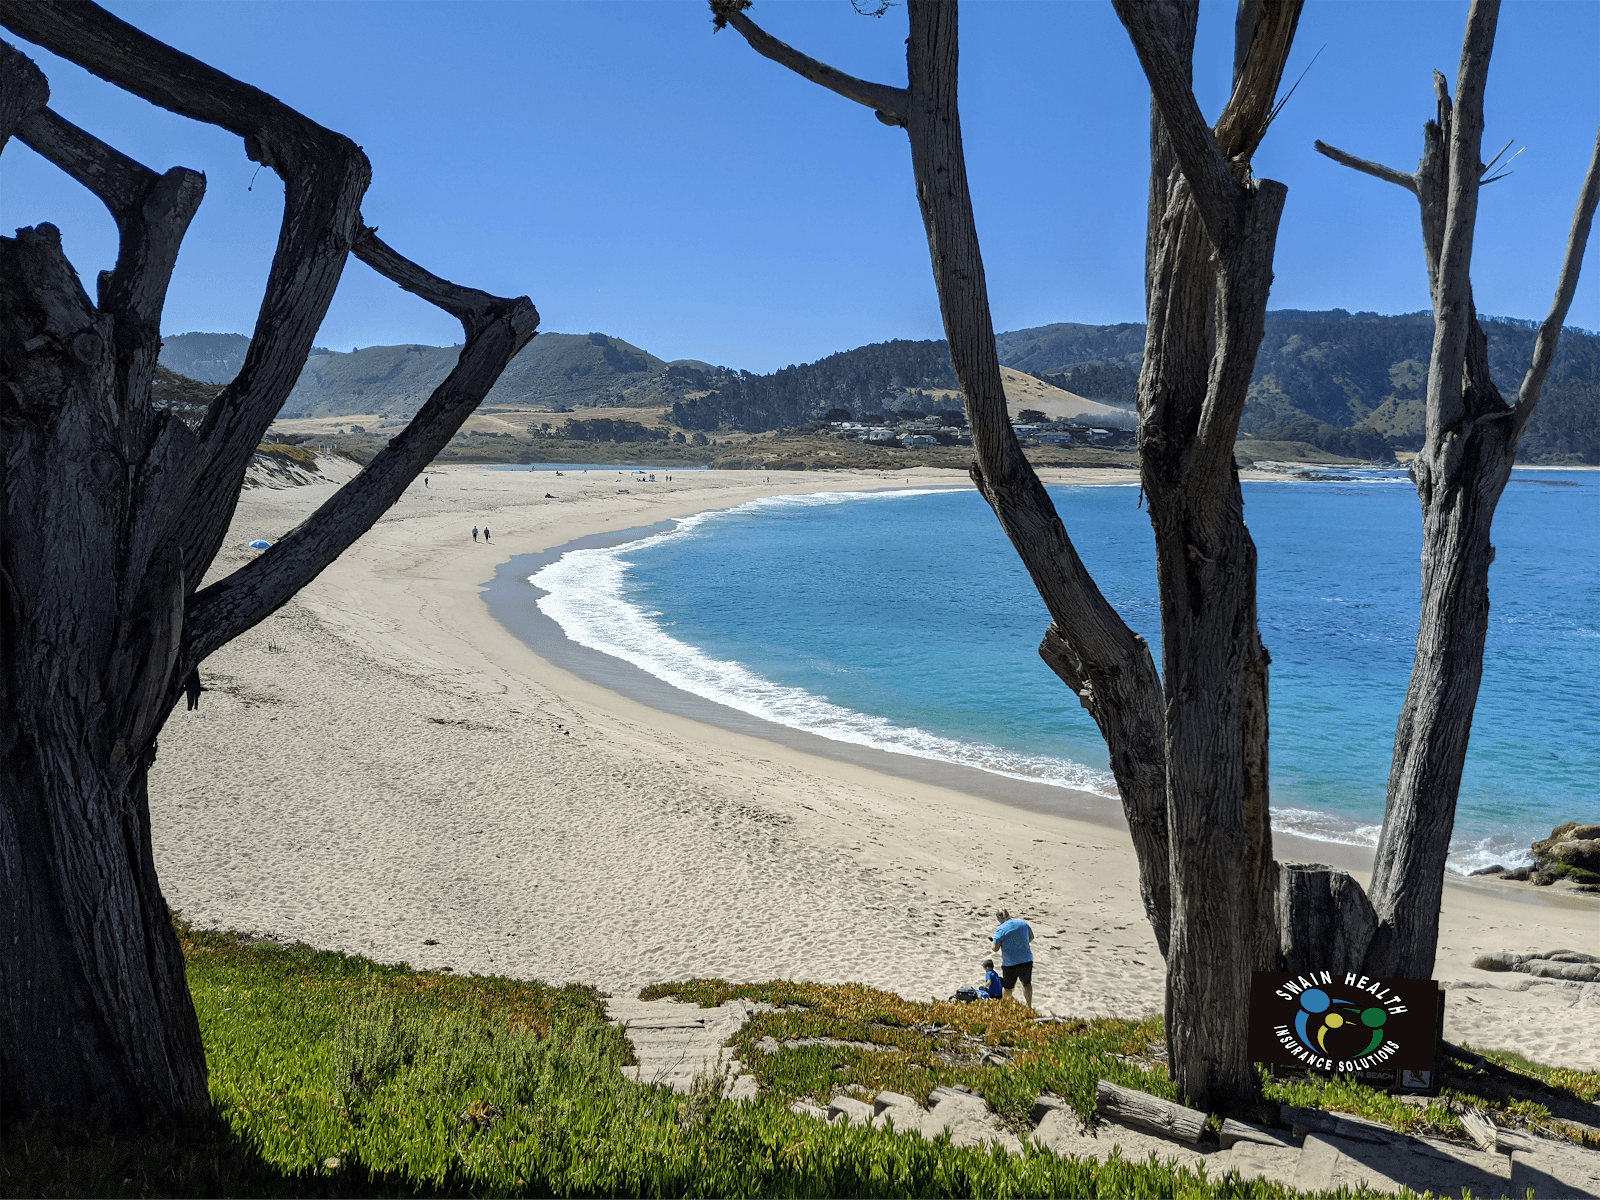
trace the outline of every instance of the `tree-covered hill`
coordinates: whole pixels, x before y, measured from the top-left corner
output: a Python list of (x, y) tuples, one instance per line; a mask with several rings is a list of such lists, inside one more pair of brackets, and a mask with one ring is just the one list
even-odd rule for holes
[[(858, 419), (908, 410), (929, 413), (958, 406), (948, 397), (956, 382), (943, 341), (893, 341), (871, 344), (764, 375), (688, 360), (668, 363), (618, 338), (596, 335), (542, 334), (516, 358), (488, 397), (487, 404), (577, 408), (593, 406), (670, 405), (674, 422), (683, 430), (759, 432), (796, 427), (842, 409)], [(1282, 310), (1269, 315), (1240, 432), (1264, 441), (1301, 442), (1356, 459), (1381, 460), (1421, 445), (1423, 396), (1432, 335), (1430, 316)], [(458, 348), (406, 345), (368, 348), (347, 354), (314, 351), (284, 409), (284, 417), (383, 412), (399, 418), (412, 415), (454, 364)], [(1132, 405), (1143, 348), (1144, 326), (1060, 324), (1003, 333), (996, 338), (1002, 362), (1079, 396), (1124, 407)], [(1600, 335), (1569, 328), (1564, 333), (1536, 415), (1522, 443), (1521, 462), (1600, 464)], [(164, 341), (161, 362), (185, 374), (220, 384), (236, 371), (247, 342), (232, 335), (187, 334)], [(1514, 396), (1531, 355), (1536, 330), (1531, 322), (1484, 317), (1492, 372), (1504, 395)]]
[(950, 389), (958, 386), (944, 341), (893, 341), (864, 346), (800, 366), (791, 366), (770, 375), (725, 371), (698, 380), (706, 389), (702, 395), (673, 403), (673, 421), (685, 429), (708, 431), (724, 427), (752, 432), (797, 426), (825, 415), (830, 410), (843, 409), (858, 417), (871, 412), (895, 411), (920, 401), (927, 412), (925, 389)]
[[(1394, 316), (1337, 310), (1314, 312), (1282, 309), (1269, 314), (1240, 431), (1264, 440), (1308, 442), (1330, 452), (1371, 460), (1422, 445), (1424, 392), (1434, 326), (1427, 312)], [(1130, 401), (1142, 352), (1144, 326), (1055, 325), (1003, 334), (997, 338), (1002, 360), (1078, 394), (1115, 403)], [(1519, 456), (1522, 461), (1600, 463), (1600, 336), (1572, 328), (1565, 330), (1536, 415), (1525, 435)], [(1532, 354), (1537, 325), (1516, 319), (1483, 317), (1493, 378), (1505, 397), (1514, 398)]]

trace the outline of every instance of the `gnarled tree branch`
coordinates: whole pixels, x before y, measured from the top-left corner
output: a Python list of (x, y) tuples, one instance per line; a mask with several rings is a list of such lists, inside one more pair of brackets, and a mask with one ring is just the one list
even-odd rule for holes
[(125, 155), (60, 116), (48, 107), (36, 112), (17, 129), (16, 137), (97, 196), (116, 219), (140, 204), (158, 177), (157, 173)]
[(1314, 140), (1314, 149), (1332, 160), (1350, 168), (1401, 187), (1415, 195), (1418, 191), (1417, 178), (1413, 175), (1370, 160), (1359, 158), (1319, 140)]
[(529, 298), (503, 299), (441, 279), (403, 257), (365, 228), (355, 248), (358, 256), (394, 282), (459, 317), (468, 336), (454, 369), (407, 426), (360, 473), (276, 545), (244, 567), (192, 596), (185, 611), (182, 662), (173, 677), (175, 684), (212, 652), (280, 608), (389, 509), (428, 462), (432, 461), (492, 387), (508, 363), (536, 333), (539, 317)]
[(404, 289), (449, 313), (461, 321), (469, 337), (486, 323), (502, 313), (512, 302), (475, 289), (454, 284), (435, 276), (417, 264), (403, 257), (377, 237), (377, 229), (364, 226), (353, 247), (353, 253), (370, 267)]
[(905, 109), (909, 96), (907, 90), (869, 82), (849, 75), (806, 55), (764, 31), (740, 11), (724, 13), (727, 23), (735, 28), (757, 52), (804, 77), (846, 98), (873, 109), (884, 124), (903, 127), (906, 123)]
[(1084, 566), (1046, 489), (1026, 459), (1010, 425), (964, 161), (957, 100), (958, 8), (955, 0), (910, 0), (907, 89), (861, 85), (769, 38), (741, 14), (737, 0), (713, 0), (713, 12), (740, 30), (757, 51), (848, 98), (881, 110), (908, 131), (916, 187), (952, 362), (964, 395), (976, 458), (971, 474), (1030, 575), (1053, 621), (1039, 649), (1043, 659), (1074, 692), (1103, 731), (1139, 859), (1141, 894), (1159, 946), (1166, 952), (1169, 912), (1165, 786), (1161, 764), (1161, 694), (1149, 646), (1123, 622)]
[(1600, 133), (1597, 133), (1596, 145), (1579, 195), (1551, 310), (1539, 330), (1530, 367), (1520, 388), (1515, 408), (1519, 429), (1525, 428), (1535, 411), (1545, 378), (1553, 362), (1562, 327), (1574, 296), (1583, 259), (1595, 212), (1600, 199)]
[(201, 448), (191, 461), (187, 494), (163, 510), (182, 549), (186, 578), (197, 582), (220, 547), (255, 447), (297, 380), (337, 286), (348, 251), (360, 227), (360, 202), (370, 178), (370, 167), (359, 147), (267, 94), (162, 43), (93, 4), (0, 0), (0, 24), (152, 103), (243, 136), (249, 156), (276, 171), (285, 183), (285, 205), (278, 243), (258, 319), (240, 372), (213, 402), (198, 433)]
[[(120, 353), (126, 361), (135, 356), (146, 357), (159, 353), (159, 317), (183, 237), (204, 195), (205, 176), (180, 166), (161, 176), (46, 108), (35, 113), (18, 129), (17, 137), (100, 198), (118, 224), (120, 243), (116, 267), (99, 278), (99, 307), (119, 317), (114, 331)], [(131, 386), (128, 400), (141, 409), (148, 397), (148, 371), (142, 362), (125, 361), (123, 367)]]
[(49, 99), (49, 87), (45, 76), (29, 58), (8, 44), (0, 41), (0, 152), (18, 128), (30, 115), (46, 106)]
[[(1224, 158), (1248, 160), (1263, 138), (1274, 114), (1277, 94), (1303, 6), (1303, 0), (1246, 0), (1240, 7), (1236, 37), (1236, 64), (1234, 85), (1230, 98), (1213, 131), (1219, 149)], [(1241, 60), (1238, 53), (1245, 23), (1251, 27)]]
[(1170, 145), (1189, 183), (1196, 208), (1214, 246), (1222, 247), (1235, 236), (1243, 218), (1244, 194), (1203, 115), (1193, 93), (1186, 61), (1179, 52), (1187, 6), (1180, 0), (1113, 0), (1114, 8), (1130, 36), (1162, 116)]

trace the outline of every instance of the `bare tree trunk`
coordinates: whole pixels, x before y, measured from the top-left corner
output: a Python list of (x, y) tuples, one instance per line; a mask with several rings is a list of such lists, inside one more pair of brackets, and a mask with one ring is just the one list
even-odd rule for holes
[[(0, 151), (13, 134), (102, 198), (120, 228), (119, 258), (90, 301), (48, 224), (0, 240), (0, 523), (0, 740), (0, 1109), (10, 1121), (49, 1111), (125, 1123), (208, 1105), (205, 1058), (180, 951), (153, 867), (146, 779), (158, 735), (187, 679), (209, 653), (272, 613), (369, 527), (452, 435), (538, 326), (531, 302), (496, 298), (440, 280), (394, 253), (361, 224), (359, 205), (371, 172), (359, 148), (271, 98), (155, 41), (91, 4), (42, 5), (0, 0), (0, 22), (137, 95), (243, 135), (250, 154), (285, 177), (285, 221), (245, 367), (211, 406), (198, 432), (149, 403), (163, 302), (180, 243), (203, 192), (203, 178), (180, 167), (159, 176), (51, 112), (45, 79), (24, 55), (0, 42)], [(304, 524), (237, 573), (196, 592), (224, 537), (253, 451), (296, 380), (351, 250), (382, 274), (460, 317), (468, 337), (455, 369), (407, 429)]]
[(1276, 885), (1266, 808), (1267, 656), (1255, 626), (1255, 549), (1244, 524), (1232, 446), (1262, 328), (1283, 186), (1249, 179), (1247, 161), (1266, 126), (1300, 4), (1250, 5), (1235, 93), (1214, 135), (1201, 121), (1188, 78), (1195, 9), (1191, 3), (1120, 7), (1155, 93), (1159, 113), (1151, 147), (1157, 170), (1171, 174), (1152, 186), (1156, 207), (1150, 243), (1151, 323), (1141, 389), (1141, 457), (1156, 535), (1163, 618), (1165, 697), (1160, 709), (1148, 651), (1106, 602), (1083, 567), (1044, 488), (1023, 455), (1009, 424), (964, 164), (957, 99), (957, 7), (953, 0), (909, 0), (908, 88), (897, 89), (850, 78), (772, 38), (744, 16), (745, 0), (712, 0), (717, 22), (734, 26), (758, 52), (875, 111), (885, 124), (905, 126), (952, 361), (965, 394), (977, 461), (972, 471), (1053, 617), (1039, 652), (1096, 718), (1109, 747), (1140, 864), (1146, 907), (1169, 963), (1169, 1040), (1181, 1092), (1213, 1107), (1249, 1103), (1257, 1086), (1244, 1044), (1250, 967), (1276, 951), (1273, 913)]
[(1159, 685), (1149, 648), (1102, 595), (1078, 555), (1048, 493), (1024, 455), (1010, 424), (966, 173), (959, 118), (957, 4), (938, 0), (910, 0), (908, 54), (909, 99), (905, 111), (915, 181), (952, 363), (964, 393), (976, 460), (972, 473), (1049, 610), (1053, 622), (1039, 650), (1043, 659), (1079, 697), (1105, 736), (1140, 868), (1141, 895), (1163, 954), (1168, 946), (1169, 877), (1165, 782), (1161, 773)]
[(1489, 613), (1488, 573), (1494, 557), (1490, 527), (1522, 434), (1532, 417), (1575, 287), (1600, 188), (1600, 138), (1580, 196), (1552, 309), (1540, 331), (1531, 366), (1514, 405), (1507, 405), (1490, 377), (1486, 338), (1477, 320), (1469, 275), (1479, 186), (1487, 169), (1481, 161), (1484, 91), (1498, 17), (1498, 0), (1475, 0), (1469, 14), (1453, 103), (1444, 78), (1436, 73), (1437, 119), (1425, 127), (1424, 154), (1414, 175), (1363, 160), (1318, 142), (1317, 149), (1346, 165), (1404, 187), (1418, 197), (1435, 317), (1435, 337), (1430, 363), (1424, 447), (1410, 466), (1423, 511), (1422, 598), (1413, 671), (1397, 726), (1385, 816), (1370, 893), (1378, 925), (1365, 959), (1368, 974), (1428, 978), (1434, 969), (1442, 888), (1456, 805), (1482, 672)]
[(952, 361), (964, 394), (976, 459), (972, 474), (1030, 575), (1053, 620), (1038, 649), (1042, 658), (1079, 698), (1104, 735), (1139, 863), (1141, 897), (1162, 953), (1167, 949), (1170, 876), (1159, 682), (1147, 644), (1122, 621), (1083, 566), (1048, 493), (1023, 454), (1010, 425), (994, 339), (983, 266), (967, 183), (957, 101), (958, 9), (954, 0), (910, 0), (907, 88), (894, 88), (849, 77), (769, 36), (743, 14), (744, 2), (717, 0), (711, 5), (718, 21), (733, 25), (757, 52), (838, 93), (874, 109), (883, 123), (906, 128), (911, 143), (914, 176)]
[[(1154, 534), (1162, 616), (1167, 784), (1173, 908), (1167, 1002), (1170, 1067), (1181, 1094), (1207, 1109), (1239, 1109), (1253, 1102), (1259, 1089), (1246, 1047), (1250, 971), (1272, 965), (1276, 881), (1267, 811), (1267, 654), (1256, 625), (1256, 550), (1244, 521), (1242, 496), (1232, 451), (1263, 329), (1277, 228), (1287, 189), (1249, 176), (1248, 159), (1265, 128), (1299, 13), (1299, 4), (1251, 4), (1241, 17), (1234, 93), (1215, 131), (1205, 127), (1190, 87), (1197, 4), (1118, 1), (1115, 5), (1137, 49), (1153, 91), (1151, 235), (1147, 240), (1147, 341), (1139, 385), (1141, 465)], [(1170, 161), (1164, 195), (1153, 174)]]

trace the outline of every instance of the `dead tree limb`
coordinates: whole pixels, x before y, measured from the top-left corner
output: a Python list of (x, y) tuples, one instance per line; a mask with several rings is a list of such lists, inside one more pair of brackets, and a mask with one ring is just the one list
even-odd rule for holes
[(204, 176), (179, 166), (160, 176), (46, 108), (35, 112), (19, 129), (16, 137), (96, 195), (106, 206), (119, 230), (119, 254), (113, 271), (102, 273), (97, 284), (99, 309), (116, 317), (113, 327), (118, 356), (118, 374), (125, 388), (125, 401), (142, 411), (149, 405), (148, 384), (160, 346), (159, 319), (182, 240), (205, 192)]
[(1600, 195), (1600, 131), (1577, 203), (1551, 309), (1539, 330), (1531, 363), (1520, 389), (1516, 405), (1518, 432), (1524, 431), (1533, 417), (1547, 373), (1553, 363), (1561, 331), (1575, 293), (1582, 262)]
[(0, 42), (0, 150), (5, 145), (24, 121), (47, 105), (49, 98), (48, 82), (43, 74), (30, 59), (10, 45)]
[(971, 473), (1024, 564), (1052, 619), (1038, 652), (1075, 694), (1103, 732), (1140, 865), (1141, 895), (1159, 945), (1165, 954), (1168, 928), (1168, 841), (1164, 774), (1161, 763), (1161, 694), (1150, 649), (1106, 600), (1084, 566), (1045, 487), (1027, 461), (1011, 427), (996, 349), (981, 255), (967, 181), (957, 101), (958, 9), (954, 1), (910, 0), (907, 89), (832, 85), (838, 74), (770, 37), (741, 12), (712, 6), (761, 53), (851, 99), (899, 119), (888, 122), (906, 127), (912, 151), (914, 178), (952, 362), (963, 391), (976, 459)]
[(831, 91), (874, 110), (883, 124), (903, 127), (906, 123), (905, 110), (910, 97), (908, 90), (869, 82), (851, 76), (806, 55), (767, 33), (745, 16), (742, 10), (727, 12), (726, 19), (758, 53)]
[(1478, 193), (1485, 171), (1481, 158), (1484, 93), (1499, 11), (1498, 0), (1475, 0), (1469, 12), (1453, 101), (1446, 79), (1435, 71), (1436, 118), (1425, 125), (1423, 154), (1416, 173), (1408, 178), (1317, 142), (1317, 148), (1342, 164), (1408, 188), (1417, 196), (1436, 325), (1427, 389), (1425, 442), (1410, 466), (1423, 514), (1422, 597), (1413, 671), (1397, 724), (1385, 815), (1369, 894), (1378, 923), (1363, 967), (1369, 974), (1427, 978), (1434, 968), (1442, 887), (1462, 773), (1482, 672), (1489, 611), (1488, 572), (1495, 553), (1490, 540), (1493, 515), (1512, 469), (1519, 439), (1532, 416), (1574, 291), (1600, 188), (1600, 140), (1581, 191), (1550, 315), (1541, 327), (1530, 366), (1514, 406), (1506, 404), (1490, 375), (1485, 335), (1477, 320), (1470, 276)]
[(1257, 1086), (1244, 1043), (1250, 969), (1275, 966), (1277, 885), (1268, 812), (1268, 657), (1259, 635), (1256, 606), (1256, 549), (1244, 521), (1243, 500), (1232, 450), (1261, 339), (1277, 229), (1286, 194), (1283, 184), (1253, 178), (1248, 159), (1265, 132), (1300, 13), (1299, 2), (1242, 4), (1236, 26), (1235, 86), (1215, 130), (1205, 126), (1191, 88), (1192, 52), (1199, 6), (1186, 0), (1112, 0), (1150, 81), (1152, 169), (1147, 247), (1147, 337), (1138, 389), (1141, 471), (1154, 533), (1162, 618), (1164, 737), (1173, 903), (1167, 1005), (1172, 1072), (1182, 1095), (1205, 1107), (1235, 1108), (1252, 1101)]
[(1418, 189), (1416, 177), (1412, 174), (1395, 169), (1373, 161), (1357, 157), (1318, 140), (1313, 143), (1316, 150), (1334, 161), (1358, 171), (1406, 189), (1415, 195)]
[(185, 609), (183, 653), (174, 678), (180, 680), (211, 653), (283, 606), (389, 509), (424, 467), (436, 457), (494, 384), (510, 361), (535, 334), (539, 315), (526, 297), (510, 301), (449, 283), (400, 256), (367, 228), (354, 247), (356, 255), (388, 278), (460, 318), (468, 338), (450, 374), (403, 430), (356, 476), (304, 522), (279, 540), (272, 548), (232, 574), (194, 594)]

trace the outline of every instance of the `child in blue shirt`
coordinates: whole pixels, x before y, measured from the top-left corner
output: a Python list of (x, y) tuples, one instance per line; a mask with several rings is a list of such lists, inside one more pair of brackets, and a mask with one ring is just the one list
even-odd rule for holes
[(980, 997), (990, 999), (1000, 999), (1003, 992), (1003, 983), (1001, 975), (994, 968), (994, 959), (986, 959), (983, 964), (986, 974), (985, 982), (978, 988)]

